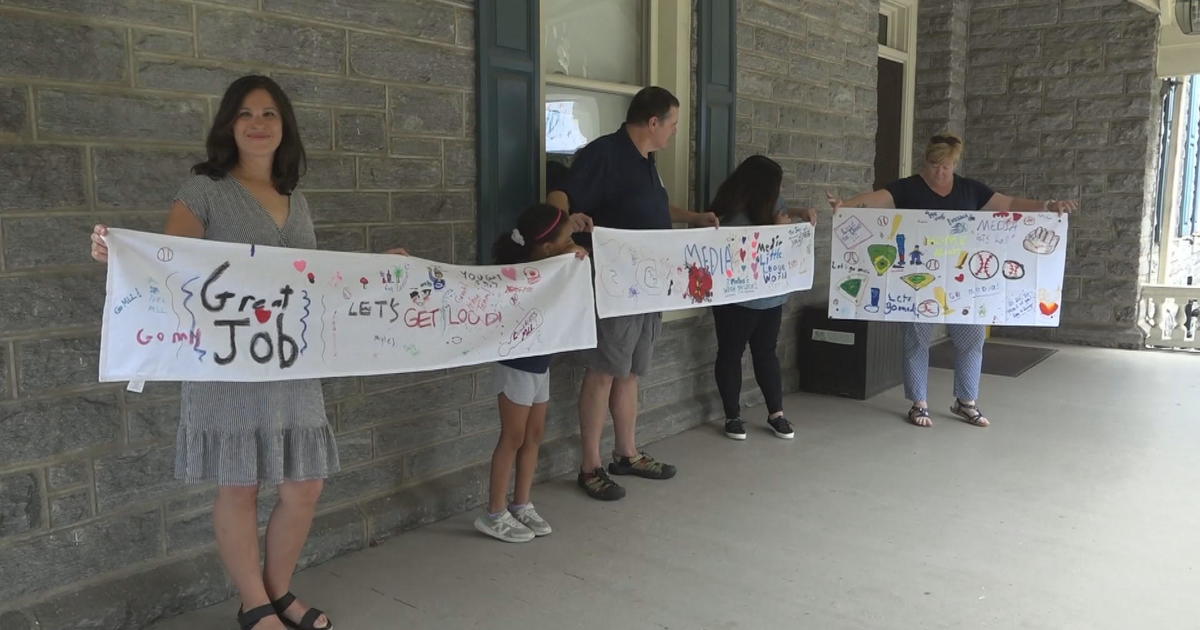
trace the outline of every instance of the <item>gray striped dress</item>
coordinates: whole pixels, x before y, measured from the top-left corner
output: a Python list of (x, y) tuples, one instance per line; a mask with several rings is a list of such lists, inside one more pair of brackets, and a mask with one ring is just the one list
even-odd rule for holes
[[(177, 435), (176, 478), (191, 482), (214, 481), (221, 485), (255, 485), (326, 478), (340, 468), (334, 437), (328, 422), (319, 379), (248, 383), (226, 382), (183, 382), (181, 389), (181, 419)], [(289, 216), (281, 229), (268, 212), (241, 183), (231, 176), (215, 181), (206, 176), (194, 176), (182, 185), (174, 200), (183, 202), (202, 223), (208, 240), (315, 249), (316, 239), (306, 199), (299, 191), (291, 194)]]

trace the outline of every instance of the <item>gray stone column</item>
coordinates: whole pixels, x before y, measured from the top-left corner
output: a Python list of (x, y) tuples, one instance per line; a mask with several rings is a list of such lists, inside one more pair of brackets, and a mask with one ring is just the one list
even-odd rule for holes
[(944, 130), (963, 135), (966, 129), (966, 85), (968, 53), (968, 22), (972, 0), (922, 0), (918, 13), (917, 64), (913, 151), (914, 155), (914, 168), (920, 165), (927, 138)]

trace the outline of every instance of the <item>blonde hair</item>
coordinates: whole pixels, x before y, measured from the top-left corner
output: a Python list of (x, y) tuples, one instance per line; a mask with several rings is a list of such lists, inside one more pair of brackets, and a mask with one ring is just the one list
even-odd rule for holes
[(931, 137), (924, 154), (925, 162), (929, 164), (937, 165), (949, 160), (954, 163), (958, 162), (963, 152), (964, 144), (962, 138), (952, 133), (946, 132)]

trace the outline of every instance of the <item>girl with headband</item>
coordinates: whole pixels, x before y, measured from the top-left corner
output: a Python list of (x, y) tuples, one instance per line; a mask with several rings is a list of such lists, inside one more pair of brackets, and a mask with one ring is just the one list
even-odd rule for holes
[[(501, 361), (495, 365), (493, 380), (501, 421), (501, 432), (491, 460), (489, 499), (484, 513), (475, 520), (475, 529), (505, 542), (526, 542), (551, 533), (551, 527), (535, 510), (530, 495), (548, 411), (550, 355)], [(569, 253), (582, 260), (587, 252), (573, 242), (572, 235), (575, 226), (563, 211), (552, 205), (538, 204), (524, 210), (512, 232), (499, 236), (493, 248), (494, 263), (505, 265), (521, 264)], [(509, 476), (515, 464), (516, 471), (512, 503), (507, 500)]]

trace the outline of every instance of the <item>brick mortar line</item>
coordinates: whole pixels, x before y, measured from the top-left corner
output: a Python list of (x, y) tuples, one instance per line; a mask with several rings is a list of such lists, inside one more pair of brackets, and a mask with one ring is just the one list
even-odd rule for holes
[(126, 63), (128, 74), (128, 81), (130, 89), (137, 87), (137, 75), (135, 67), (135, 61), (134, 46), (132, 28), (127, 28), (125, 33), (126, 37), (126, 54), (127, 56)]
[(198, 38), (198, 14), (201, 7), (212, 9), (212, 12), (237, 13), (269, 21), (293, 22), (303, 25), (345, 31), (348, 47), (349, 33), (358, 33), (383, 36), (452, 49), (460, 52), (474, 50), (474, 46), (463, 46), (456, 44), (457, 32), (450, 42), (446, 42), (423, 38), (418, 35), (404, 34), (394, 31), (362, 25), (360, 22), (351, 20), (341, 21), (333, 21), (326, 18), (317, 18), (286, 13), (226, 5), (217, 5), (201, 4), (192, 0), (197, 13), (196, 28)]
[(833, 133), (827, 134), (813, 133), (807, 128), (783, 128), (778, 126), (752, 125), (751, 130), (758, 130), (767, 131), (773, 134), (786, 134), (790, 136), (799, 135), (806, 137), (821, 139), (837, 138), (870, 139), (869, 135), (850, 135), (843, 133)]
[[(840, 21), (830, 22), (816, 16), (804, 15), (810, 22), (815, 21), (825, 25), (833, 26), (832, 34), (861, 35), (865, 41), (877, 43), (877, 36), (872, 34), (869, 30), (860, 30), (843, 27)], [(774, 24), (756, 22), (740, 17), (736, 19), (738, 25), (744, 25), (787, 36), (787, 37), (803, 41), (806, 36), (810, 35), (811, 31), (800, 34)], [(836, 40), (836, 37), (829, 37)]]
[[(128, 209), (120, 208), (103, 208), (95, 210), (84, 208), (63, 207), (40, 210), (21, 210), (0, 214), (0, 221), (15, 219), (57, 218), (79, 218), (101, 214), (113, 214), (127, 217), (152, 218), (160, 214), (165, 215), (169, 206), (163, 209), (145, 207), (141, 206), (127, 206)], [(73, 266), (81, 266), (90, 263), (72, 263), (68, 265), (56, 265), (51, 268)], [(41, 265), (36, 268), (44, 268), (47, 266)], [(22, 268), (15, 268), (11, 271), (15, 271)]]
[[(98, 325), (86, 327), (58, 327), (33, 329), (16, 333), (6, 333), (0, 334), (0, 343), (14, 343), (26, 341), (35, 341), (44, 339), (51, 335), (60, 334), (65, 337), (70, 336), (74, 333), (80, 333), (74, 336), (83, 336), (88, 333), (99, 334), (100, 329)], [(20, 401), (40, 400), (41, 397), (31, 397), (19, 398)], [(14, 400), (0, 402), (0, 407), (14, 401)], [(112, 384), (102, 384), (98, 383), (94, 385), (112, 386)], [(15, 399), (15, 388), (12, 393)]]
[(81, 26), (95, 26), (118, 29), (131, 27), (140, 29), (173, 34), (188, 34), (189, 31), (159, 25), (147, 24), (129, 20), (125, 20), (102, 16), (88, 16), (75, 13), (61, 13), (50, 10), (6, 5), (1, 5), (0, 14), (11, 14), (29, 16), (37, 18), (50, 18), (55, 21)]
[(15, 343), (8, 341), (4, 341), (5, 349), (6, 355), (4, 360), (6, 372), (5, 383), (7, 391), (7, 395), (5, 400), (15, 399), (17, 392), (17, 385), (15, 365)]
[(70, 385), (44, 389), (39, 389), (30, 394), (13, 399), (9, 402), (16, 403), (63, 400), (77, 396), (104, 392), (112, 387), (113, 383), (97, 382), (93, 383)]
[[(161, 53), (138, 52), (135, 56), (140, 59), (148, 58), (153, 61), (181, 61), (193, 64), (197, 61), (210, 62), (215, 68), (224, 69), (233, 66), (248, 73), (266, 70), (268, 74), (293, 74), (309, 77), (358, 82), (374, 86), (417, 88), (430, 91), (460, 94), (475, 93), (474, 88), (422, 84), (367, 77), (350, 77), (261, 64), (250, 64), (204, 57), (200, 58), (177, 56)], [(218, 98), (222, 95), (210, 92), (190, 91), (173, 88), (163, 88), (132, 85), (116, 82), (96, 82), (38, 77), (1, 76), (0, 84), (38, 88), (77, 89), (94, 93), (133, 96), (175, 96), (193, 98)], [(295, 104), (319, 107), (335, 107), (375, 112), (390, 108), (390, 103), (376, 107), (294, 99)]]
[(37, 104), (34, 91), (34, 86), (30, 84), (24, 84), (27, 101), (28, 119), (30, 134), (29, 143), (34, 143), (38, 142), (37, 118)]
[[(5, 603), (6, 610), (21, 611), (43, 603), (60, 596), (86, 590), (90, 588), (101, 586), (108, 582), (128, 578), (147, 573), (164, 565), (164, 557), (156, 556), (131, 565), (122, 565), (115, 569), (73, 582), (65, 582), (60, 585), (27, 594)], [(211, 553), (215, 555), (215, 541), (209, 546), (180, 552), (179, 556), (168, 556), (173, 561), (183, 561)], [(218, 587), (227, 591), (231, 588), (223, 584)], [(35, 618), (35, 624), (41, 622)], [(32, 610), (28, 611), (32, 616)]]
[[(872, 85), (846, 80), (833, 81), (832, 79), (823, 83), (815, 83), (786, 77), (789, 75), (774, 74), (751, 70), (746, 71), (751, 72), (772, 79), (784, 79), (815, 89), (827, 89), (837, 86), (871, 89)], [(766, 97), (739, 92), (739, 98), (771, 100)], [(795, 102), (789, 102), (790, 105), (795, 105)]]
[(194, 58), (199, 58), (200, 54), (199, 35), (198, 10), (197, 6), (194, 2), (190, 8), (190, 12), (192, 25), (192, 29), (191, 33), (192, 37), (192, 49)]
[[(789, 106), (787, 107), (792, 107), (806, 113), (814, 113), (835, 116), (840, 112), (804, 106)], [(747, 104), (757, 105), (762, 104), (777, 106), (781, 105), (781, 101), (774, 101), (757, 98), (753, 100), (747, 99)], [(847, 115), (843, 114), (842, 119), (855, 120), (861, 118), (867, 118), (867, 116)], [(752, 115), (745, 118), (753, 121), (756, 118)], [(864, 110), (864, 114), (868, 112), (874, 113), (875, 110)], [(765, 128), (761, 125), (757, 125), (758, 128)], [(861, 137), (869, 137), (865, 135)]]

